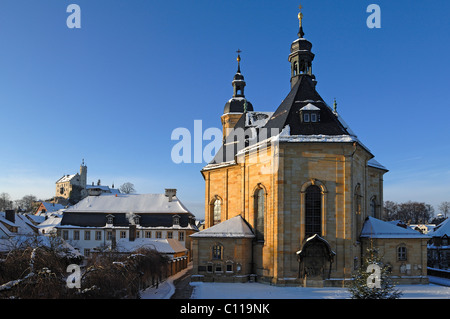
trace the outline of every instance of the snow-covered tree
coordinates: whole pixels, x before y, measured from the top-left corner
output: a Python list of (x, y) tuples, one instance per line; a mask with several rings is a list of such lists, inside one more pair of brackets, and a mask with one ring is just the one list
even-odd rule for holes
[(396, 289), (390, 277), (390, 267), (382, 262), (382, 258), (378, 256), (378, 252), (377, 249), (369, 248), (365, 257), (364, 261), (359, 269), (353, 276), (351, 285), (348, 289), (353, 299), (396, 299), (400, 297), (402, 293)]

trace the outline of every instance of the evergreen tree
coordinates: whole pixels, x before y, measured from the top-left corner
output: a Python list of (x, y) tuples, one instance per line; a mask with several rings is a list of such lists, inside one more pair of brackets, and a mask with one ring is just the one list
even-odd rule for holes
[(356, 273), (352, 277), (352, 283), (350, 284), (349, 291), (353, 299), (397, 299), (402, 295), (401, 291), (397, 290), (390, 277), (390, 267), (382, 262), (382, 260), (378, 255), (378, 251), (373, 248), (369, 248), (363, 263)]

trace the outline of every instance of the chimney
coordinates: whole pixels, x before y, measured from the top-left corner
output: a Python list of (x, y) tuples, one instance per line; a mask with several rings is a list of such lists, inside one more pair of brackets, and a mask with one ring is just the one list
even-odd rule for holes
[(129, 228), (129, 241), (134, 241), (136, 237), (136, 225), (130, 225)]
[(5, 210), (5, 218), (12, 223), (15, 223), (15, 211), (13, 210)]
[(168, 197), (168, 201), (171, 202), (172, 202), (172, 198), (175, 196), (176, 196), (177, 189), (165, 189), (165, 196)]

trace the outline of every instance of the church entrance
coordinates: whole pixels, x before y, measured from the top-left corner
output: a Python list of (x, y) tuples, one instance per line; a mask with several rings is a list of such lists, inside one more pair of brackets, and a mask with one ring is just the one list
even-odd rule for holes
[(335, 256), (335, 252), (331, 250), (329, 243), (319, 235), (315, 234), (307, 239), (303, 245), (301, 250), (297, 252), (299, 264), (299, 278), (306, 280), (322, 280), (329, 279), (331, 271), (331, 267)]

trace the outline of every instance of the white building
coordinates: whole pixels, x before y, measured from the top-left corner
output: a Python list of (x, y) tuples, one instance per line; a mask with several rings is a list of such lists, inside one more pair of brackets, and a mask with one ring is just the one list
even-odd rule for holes
[[(113, 248), (120, 248), (126, 241), (138, 244), (152, 244), (156, 247), (161, 247), (157, 243), (167, 239), (174, 246), (172, 239), (177, 241), (177, 247), (173, 247), (174, 251), (179, 251), (179, 244), (190, 251), (190, 235), (198, 230), (195, 224), (195, 217), (180, 201), (176, 196), (176, 190), (166, 189), (165, 194), (102, 194), (98, 196), (88, 196), (64, 212), (60, 225), (56, 226), (58, 235), (86, 256), (90, 255), (92, 251)], [(131, 246), (138, 248), (135, 244)]]

